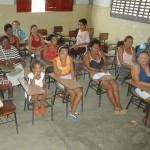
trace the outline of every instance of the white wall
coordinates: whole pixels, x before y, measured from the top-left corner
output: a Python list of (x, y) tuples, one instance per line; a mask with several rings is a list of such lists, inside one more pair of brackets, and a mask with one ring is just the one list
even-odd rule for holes
[(111, 17), (110, 16), (110, 8), (106, 7), (99, 6), (97, 5), (93, 5), (92, 7), (91, 14), (90, 19), (91, 17), (91, 27), (95, 28), (94, 29), (94, 36), (98, 36), (100, 32), (105, 33), (105, 32), (109, 33), (108, 43), (115, 43), (119, 40), (123, 40), (125, 36), (129, 35), (133, 36), (134, 40), (134, 46), (139, 45), (139, 44), (144, 42), (147, 41), (147, 40), (150, 35), (150, 25), (148, 24), (132, 21), (122, 19)]

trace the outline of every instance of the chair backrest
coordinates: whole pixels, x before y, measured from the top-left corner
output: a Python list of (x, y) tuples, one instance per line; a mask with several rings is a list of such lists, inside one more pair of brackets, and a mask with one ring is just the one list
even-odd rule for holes
[(87, 28), (88, 33), (89, 31), (90, 41), (93, 37), (94, 33), (94, 28)]
[(123, 45), (124, 45), (124, 41), (118, 41), (117, 44), (117, 48)]
[(99, 39), (100, 41), (104, 41), (105, 43), (105, 40), (108, 40), (108, 37), (109, 33), (100, 33), (99, 35)]
[(137, 45), (135, 48), (136, 54), (137, 52), (137, 51), (140, 46), (141, 45)]
[(46, 39), (48, 33), (47, 29), (38, 29), (38, 33), (42, 34), (43, 38)]
[(76, 38), (78, 32), (75, 30), (71, 30), (70, 29), (69, 34), (70, 39), (72, 37)]
[(59, 33), (60, 35), (63, 30), (63, 27), (61, 26), (54, 26), (54, 33)]

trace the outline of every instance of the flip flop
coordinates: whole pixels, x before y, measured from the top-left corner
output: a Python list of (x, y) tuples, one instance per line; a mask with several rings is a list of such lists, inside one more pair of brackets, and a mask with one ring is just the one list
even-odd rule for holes
[(72, 114), (69, 112), (68, 113), (68, 117), (73, 121), (77, 121), (77, 117)]
[(137, 125), (137, 121), (133, 120), (129, 122), (131, 126), (136, 126)]

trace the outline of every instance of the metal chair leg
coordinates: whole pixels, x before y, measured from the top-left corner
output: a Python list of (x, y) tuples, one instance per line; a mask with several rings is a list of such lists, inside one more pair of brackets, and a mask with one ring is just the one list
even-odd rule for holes
[(99, 108), (101, 105), (101, 100), (102, 90), (102, 86), (99, 85), (98, 89), (99, 87)]
[(16, 129), (17, 135), (19, 133), (18, 130), (18, 126), (17, 119), (16, 112), (14, 112), (15, 121)]
[(25, 97), (24, 106), (24, 110), (25, 112), (27, 101), (27, 99)]
[(126, 110), (127, 110), (130, 104), (131, 103), (134, 96), (132, 96), (131, 99), (130, 99), (128, 104), (127, 105)]
[(93, 81), (91, 80), (90, 80), (86, 91), (85, 96), (86, 97), (88, 91), (91, 83)]
[(32, 111), (32, 125), (34, 125), (34, 102), (32, 108), (33, 108)]

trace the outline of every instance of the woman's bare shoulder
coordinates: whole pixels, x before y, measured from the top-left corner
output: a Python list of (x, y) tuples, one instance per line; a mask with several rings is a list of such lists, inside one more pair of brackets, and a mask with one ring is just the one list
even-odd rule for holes
[(137, 62), (132, 65), (132, 69), (136, 69), (135, 70), (139, 69), (139, 64)]
[(85, 52), (83, 56), (83, 57), (88, 58), (89, 56), (89, 52)]

